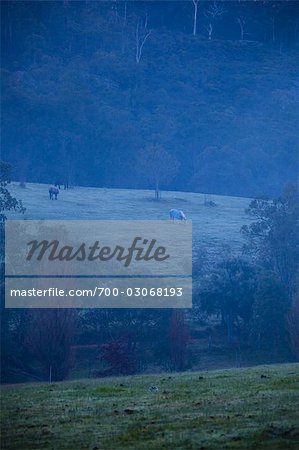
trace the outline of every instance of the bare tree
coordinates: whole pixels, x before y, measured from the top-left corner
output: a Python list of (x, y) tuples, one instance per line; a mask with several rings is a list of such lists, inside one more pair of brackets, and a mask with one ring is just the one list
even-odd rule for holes
[(222, 4), (218, 4), (215, 0), (214, 3), (211, 5), (209, 7), (205, 12), (205, 16), (209, 19), (209, 23), (206, 28), (208, 32), (208, 37), (210, 41), (212, 38), (213, 33), (214, 29), (214, 24), (217, 17), (221, 17), (224, 13), (224, 9)]
[(158, 145), (150, 145), (145, 148), (140, 154), (137, 162), (137, 166), (141, 175), (145, 178), (152, 184), (155, 186), (155, 197), (157, 201), (161, 198), (160, 187), (161, 183), (168, 184), (176, 175), (178, 170), (179, 164), (176, 158), (165, 150), (162, 146)]
[(75, 156), (78, 152), (78, 148), (80, 148), (82, 144), (81, 140), (81, 136), (73, 133), (66, 130), (62, 130), (57, 133), (58, 137), (59, 155), (60, 163), (57, 169), (57, 180), (60, 184), (64, 184), (66, 186), (74, 185), (76, 180), (75, 179)]
[(37, 309), (32, 312), (26, 338), (26, 346), (42, 370), (44, 378), (50, 381), (57, 381), (65, 379), (69, 371), (71, 363), (71, 346), (74, 336), (75, 314), (72, 309)]
[(124, 12), (123, 23), (124, 27), (127, 23), (127, 1), (125, 1), (124, 4)]
[(29, 165), (30, 155), (28, 155), (28, 153), (23, 152), (23, 153), (18, 159), (17, 168), (19, 173), (20, 187), (26, 187), (27, 176)]
[(294, 354), (299, 361), (299, 298), (298, 294), (295, 293), (292, 304), (290, 310), (287, 315), (287, 323), (289, 335), (290, 336), (291, 346)]
[(245, 20), (243, 16), (239, 16), (237, 19), (237, 23), (239, 24), (240, 30), (240, 37), (242, 41), (244, 40), (245, 32), (245, 24), (246, 24)]
[(135, 35), (136, 41), (136, 53), (135, 60), (136, 58), (136, 63), (139, 64), (140, 60), (141, 60), (143, 48), (152, 31), (147, 29), (147, 15), (146, 18), (145, 22), (143, 26), (141, 26), (141, 22), (139, 19), (136, 26), (136, 31)]
[(170, 331), (171, 357), (174, 369), (180, 371), (184, 369), (186, 365), (187, 353), (187, 348), (189, 335), (187, 325), (185, 319), (184, 312), (180, 310), (174, 310), (171, 317)]
[(285, 2), (273, 2), (271, 10), (272, 12), (271, 19), (270, 17), (271, 23), (271, 27), (272, 41), (274, 44), (277, 40), (277, 23), (280, 15), (283, 11), (284, 5)]
[(198, 10), (198, 6), (199, 0), (192, 0), (193, 2), (194, 8), (193, 25), (193, 35), (195, 36), (197, 33), (197, 20)]
[(274, 44), (276, 40), (275, 25), (276, 19), (275, 21), (275, 16), (272, 16), (271, 20), (272, 24), (272, 41)]

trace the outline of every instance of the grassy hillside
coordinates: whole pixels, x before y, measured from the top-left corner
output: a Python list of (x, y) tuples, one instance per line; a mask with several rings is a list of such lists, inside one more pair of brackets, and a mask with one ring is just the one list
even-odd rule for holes
[(77, 187), (75, 189), (61, 190), (57, 201), (50, 201), (48, 197), (48, 185), (40, 184), (27, 184), (25, 189), (20, 187), (14, 182), (10, 189), (13, 195), (22, 200), (27, 210), (24, 215), (12, 213), (9, 218), (42, 219), (49, 219), (116, 220), (169, 220), (169, 209), (174, 208), (183, 209), (188, 219), (192, 220), (194, 249), (204, 246), (210, 252), (228, 251), (227, 246), (231, 246), (235, 251), (241, 248), (243, 241), (240, 232), (240, 228), (243, 224), (248, 223), (250, 219), (244, 212), (250, 200), (246, 198), (223, 196), (213, 196), (213, 200), (218, 207), (204, 207), (204, 194), (180, 192), (162, 192), (162, 201), (156, 202), (152, 191), (140, 190), (108, 189)]
[[(231, 449), (297, 449), (299, 444), (299, 364), (289, 364), (278, 366), (263, 366), (247, 369), (192, 373), (152, 375), (89, 381), (81, 381), (50, 384), (35, 384), (4, 387), (2, 393), (2, 449), (94, 449)], [(153, 384), (160, 388), (153, 393), (147, 388)]]

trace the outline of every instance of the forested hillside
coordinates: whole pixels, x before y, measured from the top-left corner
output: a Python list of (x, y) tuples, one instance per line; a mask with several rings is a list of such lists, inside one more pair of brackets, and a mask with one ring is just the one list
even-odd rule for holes
[[(14, 179), (22, 181), (51, 182), (68, 180), (72, 184), (106, 187), (147, 188), (150, 182), (138, 165), (139, 154), (150, 145), (159, 145), (172, 155), (179, 167), (175, 177), (164, 181), (162, 188), (245, 196), (264, 194), (277, 195), (283, 184), (296, 177), (298, 108), (296, 103), (297, 79), (298, 2), (292, 2), (132, 2), (96, 2), (92, 1), (18, 2), (2, 2), (2, 127), (2, 157), (15, 165)], [(195, 3), (199, 9), (195, 16)]]

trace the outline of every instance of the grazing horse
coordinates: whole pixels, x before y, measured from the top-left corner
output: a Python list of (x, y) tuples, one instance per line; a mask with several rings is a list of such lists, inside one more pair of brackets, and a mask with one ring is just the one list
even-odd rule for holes
[(185, 215), (183, 211), (176, 209), (171, 209), (169, 212), (171, 221), (172, 220), (178, 220), (185, 221), (187, 220)]
[(57, 197), (59, 193), (59, 188), (55, 185), (51, 185), (49, 188), (49, 196), (50, 200), (54, 200), (54, 197), (56, 201), (57, 199)]

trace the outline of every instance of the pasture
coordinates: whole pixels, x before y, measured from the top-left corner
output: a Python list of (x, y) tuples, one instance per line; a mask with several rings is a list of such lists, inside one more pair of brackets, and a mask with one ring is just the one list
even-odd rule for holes
[[(249, 368), (175, 374), (146, 375), (96, 380), (85, 380), (47, 384), (10, 385), (2, 388), (2, 450), (37, 449), (103, 450), (130, 449), (134, 450), (183, 449), (229, 450), (254, 449), (284, 450), (299, 449), (299, 363), (284, 365), (260, 366)], [(148, 389), (152, 385), (158, 386), (158, 390), (152, 391)]]
[(230, 249), (235, 253), (240, 250), (244, 241), (240, 233), (240, 227), (244, 224), (249, 223), (250, 219), (245, 213), (245, 208), (249, 205), (250, 199), (245, 198), (214, 195), (213, 200), (217, 206), (209, 207), (204, 205), (204, 195), (199, 193), (175, 192), (163, 191), (161, 201), (155, 201), (153, 191), (143, 190), (110, 189), (83, 187), (77, 187), (73, 189), (61, 190), (57, 201), (48, 199), (48, 185), (42, 184), (26, 184), (26, 188), (22, 188), (16, 183), (12, 183), (9, 190), (16, 198), (21, 199), (27, 209), (25, 214), (9, 213), (8, 218), (41, 219), (121, 220), (169, 220), (169, 210), (173, 208), (183, 210), (188, 220), (192, 220), (193, 232), (193, 242), (194, 250), (204, 247), (209, 254), (229, 253)]

